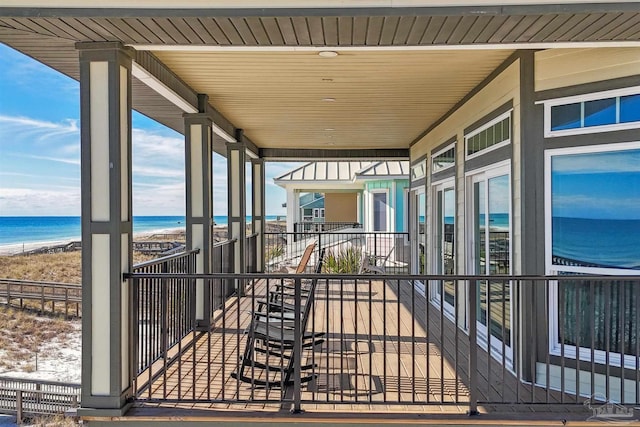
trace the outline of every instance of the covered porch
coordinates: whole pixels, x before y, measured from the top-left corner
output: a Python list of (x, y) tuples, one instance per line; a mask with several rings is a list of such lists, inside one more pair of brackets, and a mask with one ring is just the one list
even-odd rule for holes
[[(208, 422), (214, 416), (241, 417), (249, 410), (258, 413), (237, 423), (315, 420), (319, 423), (420, 422), (434, 410), (459, 421), (468, 413), (491, 412), (500, 420), (545, 417), (550, 420), (587, 419), (584, 402), (640, 404), (640, 279), (631, 268), (606, 270), (611, 265), (552, 254), (552, 157), (566, 158), (571, 173), (573, 150), (583, 147), (592, 155), (612, 144), (620, 157), (638, 148), (637, 117), (640, 12), (637, 2), (598, 3), (513, 1), (509, 5), (487, 2), (476, 5), (380, 2), (365, 7), (359, 1), (332, 2), (217, 2), (215, 7), (196, 0), (176, 4), (165, 0), (121, 2), (95, 8), (77, 0), (39, 1), (5, 0), (0, 8), (0, 41), (80, 81), (81, 109), (83, 316), (82, 417), (90, 424)], [(358, 239), (325, 232), (278, 236), (272, 242), (265, 228), (267, 189), (264, 164), (281, 160), (410, 161), (406, 232), (355, 231)], [(132, 263), (132, 112), (133, 108), (184, 135), (187, 252), (139, 267)], [(271, 312), (259, 307), (261, 299), (280, 306), (280, 327), (280, 348), (262, 348), (271, 359), (244, 359), (249, 339), (255, 342), (255, 318), (270, 318)], [(295, 266), (312, 239), (337, 260), (338, 247), (353, 256), (349, 270), (295, 275), (285, 269)], [(212, 153), (227, 157), (228, 199), (213, 200)], [(212, 240), (214, 203), (226, 203), (230, 240), (217, 245)], [(608, 122), (585, 125), (584, 111), (597, 105), (614, 106)], [(283, 290), (292, 285), (315, 284), (310, 295), (294, 285), (292, 294)], [(379, 274), (351, 268), (368, 262)], [(257, 341), (276, 342), (268, 328)], [(566, 111), (579, 115), (564, 130)], [(259, 388), (257, 381), (282, 382)], [(343, 418), (331, 422), (328, 411)], [(589, 335), (597, 326), (602, 336)]]

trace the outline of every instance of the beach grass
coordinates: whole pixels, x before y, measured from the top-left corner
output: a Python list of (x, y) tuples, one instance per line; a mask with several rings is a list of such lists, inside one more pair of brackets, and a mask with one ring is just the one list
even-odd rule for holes
[[(75, 251), (50, 254), (42, 254), (19, 256), (0, 256), (0, 269), (2, 278), (22, 280), (56, 282), (63, 283), (80, 284), (82, 280), (81, 267), (81, 251)], [(157, 257), (153, 255), (146, 255), (138, 252), (134, 252), (134, 264), (150, 260)]]
[(79, 421), (61, 414), (55, 415), (45, 415), (39, 416), (32, 418), (26, 420), (27, 424), (26, 425), (30, 427), (75, 427), (81, 425)]

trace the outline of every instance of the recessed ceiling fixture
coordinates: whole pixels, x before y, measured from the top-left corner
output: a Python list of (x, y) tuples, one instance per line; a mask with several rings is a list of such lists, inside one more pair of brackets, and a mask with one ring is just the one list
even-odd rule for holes
[(338, 56), (338, 52), (332, 51), (321, 51), (317, 54), (321, 57), (326, 58), (332, 58)]
[(322, 101), (325, 102), (335, 102), (335, 98), (332, 98), (328, 97), (326, 98), (322, 98)]
[(328, 131), (333, 131), (336, 129), (332, 128), (326, 128), (323, 130)]

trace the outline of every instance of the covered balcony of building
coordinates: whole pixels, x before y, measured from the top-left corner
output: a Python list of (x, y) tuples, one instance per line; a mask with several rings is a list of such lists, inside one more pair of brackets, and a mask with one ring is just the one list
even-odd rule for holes
[[(509, 4), (454, 5), (425, 2), (406, 7), (393, 2), (364, 7), (361, 2), (300, 2), (221, 2), (214, 8), (204, 2), (134, 1), (92, 6), (76, 0), (39, 1), (5, 0), (0, 8), (0, 41), (79, 81), (81, 106), (83, 318), (82, 418), (92, 426), (114, 423), (145, 425), (217, 422), (228, 424), (313, 422), (320, 425), (380, 423), (466, 422), (469, 413), (502, 423), (583, 420), (602, 407), (633, 417), (632, 405), (640, 404), (639, 278), (635, 276), (546, 276), (544, 209), (544, 111), (545, 96), (575, 97), (574, 79), (590, 84), (604, 70), (614, 83), (595, 81), (599, 92), (637, 85), (640, 10), (635, 2), (599, 3), (513, 1)], [(265, 231), (265, 163), (280, 160), (411, 163), (404, 229), (371, 228), (272, 234)], [(186, 252), (134, 267), (132, 260), (132, 144), (131, 113), (134, 109), (185, 135)], [(213, 243), (212, 155), (215, 151), (227, 158), (229, 241)], [(480, 215), (464, 215), (492, 205), (488, 186), (500, 183), (509, 205), (509, 231), (493, 235), (489, 210), (481, 230)], [(584, 51), (602, 60), (603, 68), (589, 68), (578, 60)], [(595, 296), (607, 302), (600, 311), (577, 315)], [(633, 129), (617, 129), (617, 143), (629, 143)], [(449, 263), (439, 272), (433, 258), (439, 253)], [(490, 162), (498, 164), (501, 175), (486, 174)], [(447, 199), (458, 222), (447, 222)], [(474, 140), (471, 152), (458, 148), (468, 139)], [(576, 322), (559, 321), (570, 310)], [(617, 105), (628, 92), (614, 93)], [(590, 334), (597, 326), (605, 335)]]

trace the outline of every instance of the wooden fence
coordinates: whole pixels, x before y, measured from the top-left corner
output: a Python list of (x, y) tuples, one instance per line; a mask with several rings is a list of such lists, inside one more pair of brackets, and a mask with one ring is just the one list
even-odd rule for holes
[(31, 308), (38, 308), (42, 314), (47, 310), (56, 313), (56, 306), (63, 307), (65, 316), (73, 315), (77, 317), (81, 316), (82, 288), (81, 284), (74, 284), (7, 279), (0, 279), (0, 299), (2, 299), (9, 305), (16, 304), (23, 308), (27, 301), (32, 301)]

